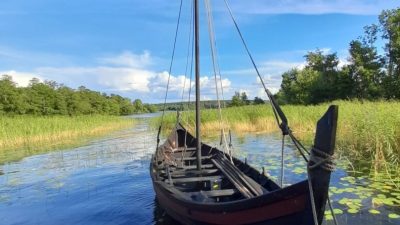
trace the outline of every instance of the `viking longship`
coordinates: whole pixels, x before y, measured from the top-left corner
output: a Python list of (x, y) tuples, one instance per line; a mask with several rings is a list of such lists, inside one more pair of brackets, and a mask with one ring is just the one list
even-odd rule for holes
[[(233, 155), (230, 147), (226, 142), (227, 138), (223, 126), (221, 134), (225, 142), (219, 149), (201, 141), (200, 118), (201, 120), (200, 93), (199, 0), (194, 0), (191, 4), (192, 43), (190, 48), (194, 52), (195, 90), (195, 135), (189, 132), (178, 117), (175, 127), (171, 130), (164, 143), (160, 143), (160, 134), (163, 129), (163, 120), (158, 131), (156, 151), (152, 158), (150, 166), (150, 172), (156, 197), (158, 203), (170, 217), (183, 224), (218, 224), (222, 225), (243, 224), (288, 225), (322, 225), (325, 209), (329, 199), (328, 192), (330, 178), (334, 165), (333, 158), (335, 143), (338, 114), (338, 106), (331, 105), (317, 123), (314, 142), (310, 150), (304, 147), (291, 130), (287, 118), (272, 94), (267, 88), (252, 57), (237, 23), (228, 4), (227, 0), (223, 0), (228, 12), (239, 35), (265, 91), (269, 98), (268, 107), (272, 107), (278, 125), (284, 137), (288, 135), (307, 164), (307, 179), (291, 185), (284, 186), (282, 182), (278, 183), (264, 173), (252, 167), (246, 160), (242, 161)], [(212, 41), (213, 33), (211, 7), (209, 0), (204, 0), (208, 14), (211, 45), (216, 44)], [(181, 15), (182, 5), (182, 0), (179, 11), (177, 32)], [(216, 82), (217, 92), (218, 96), (218, 86)], [(163, 117), (165, 112), (164, 106)]]

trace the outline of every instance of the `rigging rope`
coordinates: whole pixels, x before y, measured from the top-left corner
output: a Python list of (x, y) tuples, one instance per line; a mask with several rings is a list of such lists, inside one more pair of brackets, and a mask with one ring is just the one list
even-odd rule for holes
[[(295, 137), (289, 128), (287, 119), (285, 115), (276, 102), (274, 98), (271, 93), (266, 86), (251, 54), (242, 34), (236, 21), (234, 17), (231, 9), (227, 1), (228, 0), (224, 0), (226, 6), (229, 12), (231, 18), (239, 35), (241, 40), (257, 74), (266, 93), (271, 103), (275, 118), (278, 124), (281, 129), (284, 136), (289, 135), (294, 144), (301, 154), (304, 159), (307, 163), (307, 168), (308, 182), (310, 194), (312, 208), (312, 212), (314, 220), (315, 225), (318, 225), (315, 203), (314, 194), (310, 178), (310, 173), (311, 168), (309, 166), (308, 160), (303, 151), (304, 151), (310, 155), (310, 154), (300, 142)], [(310, 159), (317, 161), (318, 165), (315, 166), (328, 165), (326, 169), (331, 168), (329, 167), (331, 159), (329, 157), (325, 158), (317, 158), (315, 157)], [(335, 217), (330, 203), (329, 201), (329, 206), (331, 210), (333, 217)], [(337, 225), (336, 218), (334, 221), (336, 225)], [(278, 122), (280, 117), (281, 123)]]
[(283, 187), (284, 179), (284, 151), (285, 139), (285, 135), (282, 135), (282, 139), (281, 154), (281, 174), (280, 185), (283, 189), (284, 185)]
[(209, 0), (205, 0), (205, 5), (207, 13), (208, 25), (209, 36), (211, 51), (214, 75), (215, 84), (215, 88), (217, 100), (218, 110), (219, 120), (219, 124), (221, 129), (221, 133), (223, 141), (224, 147), (224, 152), (226, 151), (230, 155), (230, 159), (232, 163), (232, 155), (228, 146), (226, 135), (223, 122), (223, 118), (222, 114), (220, 97), (218, 83), (217, 73), (219, 72), (219, 77), (221, 77), (220, 72), (217, 56), (217, 53), (214, 28), (213, 22), (213, 18), (212, 14), (211, 5)]
[[(227, 1), (228, 0), (224, 0), (226, 6), (237, 31), (248, 55), (254, 68), (267, 95), (271, 103), (276, 120), (284, 135), (287, 134), (289, 129), (287, 125), (287, 121), (286, 117), (283, 112), (279, 109), (272, 95), (272, 94), (266, 86), (259, 71), (247, 45), (242, 34), (238, 25), (235, 18), (234, 17), (231, 9)], [(281, 119), (281, 123), (279, 123), (279, 120), (278, 115)]]
[(178, 16), (177, 23), (174, 40), (173, 49), (170, 63), (169, 70), (167, 85), (166, 90), (164, 101), (162, 117), (160, 127), (160, 131), (163, 124), (165, 114), (166, 104), (167, 99), (168, 95), (170, 80), (175, 53), (176, 47), (177, 38), (179, 29), (181, 16), (183, 0), (181, 0), (180, 3), (179, 12)]
[[(193, 61), (194, 55), (193, 57), (194, 51), (194, 34), (192, 37), (194, 22), (194, 10), (193, 3), (192, 1), (191, 8), (193, 9), (191, 12), (190, 26), (189, 33), (188, 47), (187, 54), (187, 58), (185, 72), (184, 84), (182, 92), (181, 107), (181, 111), (185, 110), (184, 109), (184, 100), (183, 102), (185, 92), (187, 75), (188, 71), (189, 57), (189, 52), (191, 57), (190, 66), (190, 76), (189, 87), (191, 90), (191, 84), (193, 68)], [(186, 154), (187, 147), (186, 142), (187, 144), (187, 139), (188, 131), (189, 130), (185, 129), (184, 142), (184, 148), (181, 155), (181, 161), (182, 163), (184, 159), (184, 155)], [(187, 116), (186, 118), (187, 120), (186, 124), (190, 127), (189, 122), (189, 114), (187, 113), (186, 112)], [(189, 90), (189, 94), (188, 108), (189, 110), (190, 104), (190, 91)]]
[[(189, 54), (191, 54), (193, 60), (193, 47), (191, 49), (191, 46), (193, 46), (193, 41), (192, 35), (193, 31), (193, 9), (191, 12), (191, 18), (189, 22), (190, 25), (188, 43), (187, 50), (187, 54), (185, 70), (184, 84), (183, 86), (181, 100), (181, 111), (185, 110), (184, 109), (184, 95), (186, 87), (186, 82), (188, 73), (189, 61)], [(194, 7), (192, 6), (191, 6), (192, 9)], [(192, 52), (189, 51), (192, 50)], [(193, 5), (193, 1), (192, 4)], [(190, 83), (189, 85), (191, 85)]]

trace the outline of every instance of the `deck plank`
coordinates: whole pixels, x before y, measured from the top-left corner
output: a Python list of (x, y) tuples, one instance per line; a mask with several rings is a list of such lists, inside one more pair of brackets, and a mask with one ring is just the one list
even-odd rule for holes
[[(235, 189), (224, 189), (222, 190), (217, 190), (205, 191), (201, 191), (199, 192), (207, 197), (215, 197), (230, 196), (239, 192)], [(186, 192), (186, 194), (192, 195), (200, 193), (198, 192)]]
[(205, 176), (201, 177), (194, 177), (182, 178), (178, 178), (172, 179), (172, 182), (174, 183), (178, 183), (195, 182), (205, 181), (221, 179), (224, 177), (222, 176)]

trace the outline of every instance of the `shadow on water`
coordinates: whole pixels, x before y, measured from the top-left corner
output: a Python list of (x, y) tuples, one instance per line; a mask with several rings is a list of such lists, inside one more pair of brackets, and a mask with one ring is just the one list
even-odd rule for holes
[[(156, 202), (149, 172), (150, 157), (154, 153), (156, 132), (149, 128), (149, 120), (153, 115), (137, 115), (138, 122), (134, 128), (118, 132), (100, 140), (96, 140), (85, 146), (28, 157), (18, 162), (10, 162), (0, 166), (0, 224), (39, 224), (43, 225), (64, 224), (147, 224), (168, 225), (177, 224)], [(360, 173), (349, 173), (344, 169), (339, 169), (332, 175), (331, 192), (334, 207), (341, 225), (361, 224), (366, 225), (393, 224), (400, 225), (400, 219), (396, 218), (400, 211), (400, 191), (384, 177), (380, 179), (372, 179), (367, 175)], [(280, 137), (272, 135), (256, 135), (251, 134), (233, 138), (236, 155), (242, 159), (246, 158), (251, 165), (260, 170), (264, 167), (267, 173), (277, 181), (280, 173)], [(305, 164), (288, 144), (285, 153), (285, 185), (295, 183), (305, 178)], [(339, 161), (339, 168), (347, 168), (348, 164)], [(207, 140), (215, 145), (219, 142), (218, 138)], [(334, 224), (331, 221), (326, 221), (326, 225)]]
[(178, 225), (181, 224), (166, 214), (165, 210), (160, 206), (156, 198), (154, 200), (154, 220), (153, 220), (155, 225)]

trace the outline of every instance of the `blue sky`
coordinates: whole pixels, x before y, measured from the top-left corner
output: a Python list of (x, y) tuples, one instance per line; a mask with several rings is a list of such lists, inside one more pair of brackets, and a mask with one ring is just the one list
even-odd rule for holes
[[(54, 80), (74, 88), (82, 85), (101, 92), (115, 93), (132, 98), (140, 98), (147, 102), (162, 102), (168, 75), (168, 69), (180, 0), (5, 0), (1, 0), (0, 5), (0, 74), (10, 74), (19, 85), (24, 86), (33, 76), (45, 80)], [(349, 42), (362, 34), (364, 26), (377, 22), (377, 17), (381, 10), (398, 7), (398, 0), (231, 0), (230, 4), (250, 48), (267, 84), (273, 92), (278, 91), (282, 72), (304, 64), (304, 54), (317, 48), (326, 51), (337, 52), (342, 62), (346, 61)], [(214, 0), (212, 3), (219, 62), (222, 73), (225, 98), (229, 98), (236, 91), (246, 91), (251, 97), (263, 95), (260, 85), (231, 22), (222, 0)], [(184, 0), (182, 20), (177, 46), (176, 59), (171, 75), (171, 90), (168, 101), (179, 101), (185, 81), (185, 72), (191, 1)], [(204, 7), (202, 5), (201, 54), (203, 99), (214, 99), (215, 92)]]

